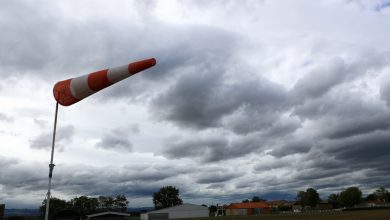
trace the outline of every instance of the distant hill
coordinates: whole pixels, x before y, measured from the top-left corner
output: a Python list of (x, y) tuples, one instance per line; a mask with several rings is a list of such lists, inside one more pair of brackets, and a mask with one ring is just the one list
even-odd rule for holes
[[(14, 216), (39, 216), (39, 209), (5, 209), (5, 217)], [(146, 212), (154, 210), (154, 207), (138, 207), (134, 208), (128, 208), (128, 212)]]
[(154, 207), (136, 207), (134, 208), (128, 208), (128, 212), (140, 212), (147, 211), (145, 212), (153, 211), (154, 209)]
[(5, 217), (14, 216), (39, 216), (39, 209), (5, 209), (5, 214), (4, 212)]

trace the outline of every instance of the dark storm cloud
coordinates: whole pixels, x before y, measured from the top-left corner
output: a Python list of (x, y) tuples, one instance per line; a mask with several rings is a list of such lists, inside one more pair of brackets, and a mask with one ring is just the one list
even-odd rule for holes
[[(129, 62), (152, 57), (156, 57), (158, 65), (142, 73), (135, 76), (129, 81), (119, 83), (114, 87), (108, 88), (97, 97), (100, 101), (114, 100), (118, 98), (135, 99), (144, 101), (159, 88), (177, 75), (200, 66), (204, 67), (223, 64), (232, 55), (239, 39), (235, 34), (216, 28), (196, 25), (180, 26), (170, 25), (157, 20), (153, 15), (139, 14), (141, 20), (134, 22), (123, 21), (113, 25), (111, 21), (101, 20), (77, 20), (68, 21), (62, 18), (61, 8), (53, 4), (44, 4), (38, 9), (31, 2), (16, 2), (1, 7), (0, 11), (4, 18), (1, 26), (7, 31), (0, 44), (6, 53), (0, 54), (0, 63), (4, 69), (1, 73), (9, 72), (21, 74), (31, 74), (53, 82), (85, 74), (102, 69), (123, 65)], [(17, 19), (18, 14), (11, 13), (16, 7), (19, 14), (29, 13), (28, 17), (19, 15), (24, 19)], [(146, 5), (134, 2), (134, 7), (153, 7), (153, 3)], [(35, 54), (39, 50), (39, 57)], [(7, 22), (13, 20), (18, 22)], [(191, 71), (196, 75), (196, 71)]]
[[(73, 195), (77, 196), (84, 195), (94, 196), (101, 195), (106, 195), (125, 194), (130, 199), (133, 197), (149, 197), (163, 185), (162, 181), (168, 178), (174, 178), (180, 175), (188, 173), (189, 170), (173, 168), (167, 169), (163, 166), (147, 166), (149, 165), (134, 167), (96, 167), (78, 164), (73, 165), (61, 164), (56, 164), (53, 175), (53, 196), (58, 192), (69, 196)], [(4, 190), (0, 192), (0, 197), (8, 199), (13, 193), (30, 195), (32, 192), (41, 193), (42, 198), (34, 198), (38, 204), (44, 199), (44, 195), (47, 188), (47, 173), (41, 171), (48, 171), (48, 164), (33, 162), (23, 162), (10, 158), (0, 156), (0, 165), (4, 168), (0, 170), (0, 176), (5, 177), (0, 179), (0, 185)]]
[[(58, 127), (56, 137), (56, 148), (60, 150), (64, 150), (64, 146), (66, 146), (66, 143), (71, 142), (74, 134), (74, 126), (70, 125), (66, 126), (62, 126)], [(30, 147), (34, 149), (45, 149), (47, 150), (51, 148), (52, 140), (52, 131), (48, 131), (50, 132), (45, 132), (39, 135), (30, 141)]]
[[(157, 65), (141, 73), (134, 76), (130, 80), (118, 83), (116, 86), (108, 88), (98, 96), (100, 100), (114, 100), (118, 98), (137, 100), (144, 102), (148, 101), (156, 93), (160, 93), (161, 90), (179, 75), (188, 74), (198, 75), (197, 69), (220, 68), (215, 66), (219, 66), (231, 57), (235, 50), (238, 38), (232, 33), (215, 28), (192, 25), (186, 27), (176, 26), (172, 26), (155, 21), (151, 21), (152, 23), (147, 25), (156, 27), (148, 34), (144, 36), (144, 30), (135, 28), (131, 33), (123, 33), (126, 35), (131, 35), (132, 39), (136, 31), (144, 41), (140, 42), (136, 40), (132, 41), (128, 39), (115, 40), (122, 49), (115, 50), (124, 54), (111, 54), (115, 57), (130, 57), (121, 63), (116, 60), (109, 65), (121, 65), (131, 61), (130, 58), (134, 57), (133, 61), (150, 57), (155, 57), (157, 61)], [(134, 51), (131, 56), (122, 51)], [(107, 41), (112, 40), (111, 37), (115, 39), (115, 36), (107, 36)], [(104, 53), (114, 53), (111, 50)], [(133, 47), (138, 48), (135, 52)], [(128, 47), (127, 50), (122, 47)], [(196, 37), (197, 41), (193, 40)]]
[(199, 161), (208, 163), (217, 162), (223, 160), (236, 159), (249, 154), (258, 153), (266, 149), (268, 140), (264, 140), (261, 136), (256, 133), (255, 133), (232, 140), (225, 138), (222, 134), (218, 134), (207, 136), (183, 138), (175, 138), (167, 141), (164, 145), (164, 149), (161, 153), (168, 158), (172, 159), (189, 158), (198, 159)]
[[(1, 15), (0, 24), (4, 33), (0, 41), (1, 48), (3, 48), (0, 54), (0, 62), (2, 69), (16, 67), (20, 70), (28, 70), (41, 68), (46, 62), (46, 58), (50, 56), (50, 46), (47, 45), (47, 41), (53, 36), (48, 33), (54, 32), (59, 30), (52, 19), (48, 19), (50, 11), (46, 11), (45, 13), (40, 13), (40, 10), (35, 7), (35, 3), (24, 1), (19, 1), (17, 2), (7, 3), (3, 2), (1, 3), (0, 12)], [(25, 14), (29, 14), (31, 16), (25, 16)]]
[[(155, 26), (159, 33), (146, 34), (145, 29), (140, 25), (140, 21), (130, 23), (120, 22), (113, 26), (110, 21), (98, 18), (92, 20), (88, 17), (83, 17), (78, 20), (66, 20), (60, 6), (43, 2), (40, 7), (36, 7), (37, 2), (19, 1), (1, 5), (0, 10), (2, 17), (0, 25), (4, 31), (0, 44), (4, 50), (0, 55), (2, 67), (23, 74), (37, 74), (34, 70), (39, 70), (39, 74), (44, 78), (52, 78), (60, 80), (59, 74), (65, 77), (89, 73), (84, 71), (95, 71), (99, 68), (106, 68), (113, 65), (122, 65), (132, 60), (150, 57), (150, 52), (157, 50), (163, 39), (170, 39), (170, 37), (160, 34), (164, 29), (155, 24), (156, 20), (152, 19), (148, 20), (150, 26)], [(135, 8), (141, 4), (134, 4)], [(166, 55), (166, 50), (161, 54)]]
[(335, 125), (329, 127), (324, 129), (324, 133), (331, 139), (348, 137), (360, 134), (368, 133), (373, 132), (379, 130), (388, 130), (390, 127), (390, 123), (388, 120), (390, 116), (390, 112), (386, 114), (380, 115), (381, 114), (369, 116), (362, 118), (353, 118), (341, 120)]
[(180, 140), (182, 139), (174, 140), (170, 140), (165, 144), (166, 146), (162, 153), (165, 156), (169, 158), (183, 158), (190, 157), (201, 158), (201, 160), (208, 162), (217, 161), (224, 157), (226, 148), (229, 143), (227, 139), (222, 137), (208, 137), (206, 138), (200, 138), (188, 139)]
[[(114, 22), (104, 18), (70, 18), (60, 12), (59, 6), (43, 2), (16, 1), (8, 4), (0, 3), (0, 26), (3, 32), (0, 42), (0, 75), (17, 79), (22, 75), (40, 78), (51, 82), (150, 57), (156, 57), (158, 65), (100, 93), (96, 100), (103, 102), (120, 99), (135, 100), (148, 107), (154, 118), (191, 131), (189, 135), (163, 143), (162, 155), (170, 159), (186, 159), (194, 162), (190, 167), (179, 169), (181, 162), (173, 166), (117, 167), (93, 167), (82, 165), (57, 165), (54, 172), (55, 189), (66, 195), (98, 195), (125, 194), (129, 196), (149, 197), (163, 185), (168, 182), (182, 185), (185, 190), (198, 187), (193, 183), (201, 184), (227, 200), (240, 200), (253, 197), (253, 193), (234, 192), (243, 189), (254, 192), (276, 194), (281, 190), (297, 191), (309, 186), (332, 190), (352, 184), (363, 184), (368, 187), (389, 186), (389, 130), (390, 84), (384, 81), (380, 89), (381, 100), (358, 91), (366, 89), (351, 85), (367, 78), (374, 80), (389, 63), (389, 53), (364, 52), (334, 58), (322, 64), (313, 59), (311, 63), (314, 68), (297, 81), (293, 88), (289, 91), (283, 86), (266, 78), (274, 67), (261, 63), (264, 57), (249, 57), (249, 60), (258, 60), (256, 65), (264, 66), (263, 70), (253, 69), (247, 60), (245, 33), (236, 34), (216, 27), (189, 24), (183, 25), (168, 24), (155, 18), (150, 8), (156, 3), (134, 3), (135, 7), (141, 7), (139, 20), (118, 20)], [(0, 185), (6, 190), (0, 193), (0, 197), (42, 191), (43, 198), (47, 183), (47, 165), (27, 163), (0, 157), (1, 173)], [(139, 133), (139, 127), (120, 128), (106, 132), (95, 146), (105, 149), (132, 151), (131, 135)], [(30, 140), (30, 147), (37, 149), (50, 149), (52, 132), (46, 132)], [(244, 13), (254, 7), (252, 2), (239, 3), (244, 7), (238, 7), (231, 1), (227, 4), (221, 1), (213, 4), (217, 8), (222, 4), (236, 13)], [(69, 126), (59, 130), (57, 139), (60, 146), (72, 140), (74, 128)], [(251, 157), (253, 165), (235, 170), (218, 168), (230, 167), (233, 160), (243, 160)], [(210, 198), (210, 193), (183, 192), (187, 198), (201, 197)], [(211, 6), (205, 1), (193, 3), (202, 11)], [(0, 121), (12, 123), (12, 118), (0, 112)], [(220, 189), (236, 188), (226, 196)], [(260, 162), (265, 154), (271, 158), (268, 163)], [(47, 122), (35, 120), (42, 128)], [(191, 185), (181, 180), (184, 175)], [(281, 61), (294, 62), (294, 58)], [(0, 84), (1, 90), (5, 89), (5, 84)], [(260, 40), (253, 45), (265, 43)]]
[(376, 169), (387, 168), (387, 162), (390, 158), (390, 150), (388, 146), (390, 140), (389, 131), (378, 131), (372, 133), (361, 135), (332, 143), (328, 145), (330, 146), (324, 151), (327, 153), (333, 155), (338, 159), (344, 161), (351, 166), (362, 168), (366, 167), (368, 168), (372, 167)]
[(118, 128), (107, 132), (103, 135), (103, 137), (95, 146), (99, 148), (108, 149), (123, 150), (128, 151), (132, 151), (133, 147), (133, 145), (130, 140), (130, 136), (138, 132), (137, 131), (136, 129), (135, 132), (132, 132), (133, 128)]
[(272, 148), (272, 150), (270, 154), (276, 157), (283, 157), (288, 155), (306, 153), (310, 151), (310, 150), (313, 146), (310, 140), (299, 140), (291, 139), (285, 138), (287, 139), (283, 139), (282, 143), (278, 144)]
[[(23, 190), (28, 190), (30, 187), (32, 185), (38, 185), (42, 186), (47, 183), (42, 181), (47, 175), (41, 172), (48, 166), (44, 166), (40, 163), (35, 163), (23, 162), (12, 158), (2, 157), (0, 155), (0, 163), (3, 169), (0, 170), (0, 176), (4, 177), (6, 178), (0, 178), (0, 185), (5, 189), (4, 192), (0, 192), (0, 194), (4, 193), (7, 194), (7, 191), (11, 191), (15, 190), (19, 188)], [(32, 183), (31, 185), (29, 183)]]
[(213, 66), (205, 68), (201, 67), (197, 68), (198, 73), (187, 73), (179, 78), (177, 82), (168, 90), (153, 100), (152, 108), (158, 117), (162, 119), (174, 122), (181, 127), (198, 129), (222, 126), (221, 121), (226, 116), (224, 124), (235, 132), (241, 134), (259, 130), (273, 124), (279, 117), (278, 113), (287, 108), (287, 94), (283, 87), (264, 79), (243, 80), (232, 82), (228, 82), (225, 78), (226, 67)]
[(83, 194), (96, 196), (97, 195), (103, 195), (124, 194), (130, 198), (133, 197), (151, 197), (152, 193), (157, 191), (160, 187), (164, 185), (163, 181), (170, 178), (176, 178), (181, 175), (186, 173), (189, 171), (172, 168), (168, 169), (158, 166), (153, 166), (123, 167), (116, 168), (114, 167), (93, 167), (83, 166), (83, 168), (68, 165), (57, 170), (57, 188), (62, 191), (79, 195)]

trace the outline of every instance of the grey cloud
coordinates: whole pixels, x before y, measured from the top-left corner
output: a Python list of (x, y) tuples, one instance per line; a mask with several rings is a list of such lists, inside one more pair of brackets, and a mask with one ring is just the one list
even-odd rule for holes
[(48, 122), (46, 120), (42, 120), (40, 119), (34, 118), (34, 123), (35, 123), (41, 127), (41, 128), (45, 128), (47, 126)]
[(208, 162), (220, 160), (220, 158), (225, 154), (224, 150), (228, 144), (228, 140), (224, 138), (220, 137), (211, 137), (209, 138), (205, 138), (201, 139), (201, 138), (170, 141), (164, 145), (166, 146), (162, 153), (165, 156), (169, 158), (180, 158), (193, 157), (202, 158), (202, 160)]
[(235, 159), (250, 154), (260, 152), (267, 146), (266, 141), (262, 139), (260, 135), (254, 133), (234, 140), (230, 140), (220, 135), (206, 136), (187, 138), (177, 138), (174, 140), (168, 140), (164, 145), (164, 149), (161, 153), (166, 157), (175, 159), (186, 158), (194, 158), (206, 163), (217, 162), (223, 160)]
[(304, 96), (317, 97), (325, 93), (335, 85), (343, 81), (347, 75), (347, 71), (346, 66), (343, 60), (339, 58), (335, 58), (337, 59), (332, 60), (329, 64), (308, 74), (299, 80), (294, 87), (294, 91)]
[[(217, 69), (222, 67), (217, 67), (226, 62), (234, 53), (238, 41), (238, 37), (230, 32), (225, 31), (216, 28), (192, 25), (184, 27), (178, 26), (173, 26), (156, 21), (151, 21), (149, 25), (154, 27), (150, 34), (143, 36), (143, 30), (134, 29), (142, 36), (138, 36), (145, 40), (134, 46), (128, 39), (124, 39), (119, 51), (123, 51), (123, 45), (128, 45), (128, 51), (134, 51), (133, 47), (138, 48), (143, 48), (139, 52), (141, 58), (150, 57), (155, 57), (157, 61), (157, 65), (152, 68), (134, 76), (128, 82), (120, 82), (116, 86), (108, 88), (99, 95), (99, 99), (104, 100), (115, 100), (118, 98), (130, 99), (132, 101), (147, 101), (156, 94), (157, 94), (173, 81), (179, 76), (185, 74), (191, 74), (198, 75), (197, 69), (204, 71), (209, 68)], [(115, 57), (129, 57), (125, 54), (116, 54)], [(133, 33), (124, 33), (133, 37)], [(124, 64), (129, 60), (123, 60)], [(197, 41), (193, 40), (196, 37)]]
[(388, 160), (390, 159), (390, 149), (387, 147), (390, 140), (389, 131), (378, 131), (372, 133), (361, 135), (355, 137), (351, 137), (343, 140), (335, 141), (330, 143), (328, 148), (324, 149), (326, 153), (334, 155), (337, 159), (346, 161), (351, 165), (358, 166), (361, 168), (369, 166), (374, 167), (378, 169), (385, 168)]
[(379, 3), (377, 3), (376, 7), (375, 5), (375, 10), (377, 11), (381, 11), (385, 9), (390, 7), (390, 2), (383, 1)]
[(335, 90), (325, 95), (320, 99), (316, 99), (308, 100), (303, 104), (295, 107), (293, 114), (304, 120), (309, 120), (315, 123), (316, 133), (320, 136), (332, 139), (343, 138), (383, 130), (388, 130), (390, 125), (386, 119), (390, 117), (390, 113), (388, 109), (381, 101), (366, 97), (360, 92), (343, 91)]
[(324, 124), (328, 123), (330, 126), (324, 128), (324, 134), (328, 137), (332, 139), (337, 138), (342, 138), (367, 133), (374, 132), (378, 130), (388, 130), (390, 127), (390, 122), (387, 120), (390, 116), (390, 114), (379, 114), (375, 115), (369, 116), (363, 118), (359, 118), (339, 119), (330, 125), (329, 121), (322, 123)]
[[(255, 78), (259, 75), (267, 76), (267, 70), (276, 67), (261, 62), (256, 64), (264, 67), (265, 73), (252, 70), (249, 63), (260, 57), (250, 57), (248, 62), (241, 56), (243, 43), (248, 41), (243, 36), (211, 26), (166, 24), (155, 18), (152, 12), (153, 2), (134, 4), (151, 10), (139, 10), (143, 19), (115, 23), (101, 19), (90, 18), (86, 21), (71, 20), (57, 11), (59, 6), (45, 2), (16, 1), (9, 3), (0, 3), (0, 25), (4, 31), (0, 43), (0, 74), (6, 77), (12, 76), (16, 80), (24, 74), (50, 81), (59, 80), (153, 56), (157, 58), (158, 65), (104, 91), (97, 97), (98, 101), (126, 99), (148, 105), (155, 118), (172, 123), (182, 129), (192, 128), (190, 135), (163, 143), (162, 155), (168, 158), (195, 161), (188, 169), (172, 169), (182, 165), (173, 160), (173, 166), (159, 167), (98, 167), (58, 165), (54, 173), (55, 189), (66, 195), (91, 195), (123, 193), (133, 196), (148, 197), (164, 183), (170, 182), (180, 184), (187, 189), (195, 188), (193, 183), (202, 184), (222, 198), (240, 200), (253, 196), (245, 192), (252, 191), (277, 193), (280, 189), (297, 190), (308, 184), (328, 191), (337, 190), (337, 186), (352, 184), (365, 184), (368, 188), (380, 185), (389, 186), (389, 127), (390, 85), (384, 81), (380, 89), (381, 101), (358, 91), (352, 84), (365, 77), (374, 79), (389, 62), (389, 53), (346, 51), (347, 57), (333, 59), (325, 63), (316, 62), (315, 57), (310, 58), (313, 69), (300, 79), (290, 91), (266, 78)], [(0, 158), (0, 165), (6, 169), (0, 170), (0, 184), (6, 192), (0, 192), (0, 198), (9, 198), (11, 194), (26, 194), (40, 192), (44, 195), (47, 184), (47, 165), (30, 163)], [(131, 151), (131, 139), (123, 127), (106, 133), (95, 147)], [(52, 132), (45, 132), (30, 141), (30, 147), (37, 149), (50, 148)], [(228, 167), (233, 160), (247, 159), (252, 158), (253, 169), (244, 170), (216, 169), (221, 166)], [(58, 138), (59, 147), (73, 138), (74, 128), (69, 126), (62, 131), (59, 127)], [(243, 12), (254, 6), (251, 1), (242, 3), (243, 7), (238, 7), (231, 1), (226, 4), (225, 9)], [(210, 192), (196, 193), (190, 191), (186, 196), (210, 198)], [(202, 10), (211, 6), (203, 2), (192, 3)], [(132, 135), (140, 132), (139, 125), (127, 129)], [(274, 158), (268, 163), (258, 162), (266, 155)], [(0, 120), (11, 122), (9, 115), (0, 114)], [(217, 188), (234, 189), (225, 195)], [(265, 40), (254, 43), (256, 51)], [(200, 163), (213, 171), (198, 168)], [(210, 3), (217, 9), (222, 2)], [(182, 176), (192, 184), (188, 187)], [(237, 174), (248, 173), (250, 178)], [(34, 120), (38, 124), (44, 126), (42, 121)], [(6, 84), (0, 84), (2, 91)], [(295, 60), (282, 60), (288, 63)]]
[(101, 140), (95, 145), (96, 147), (106, 149), (112, 149), (119, 150), (132, 151), (133, 149), (133, 145), (129, 139), (130, 135), (130, 134), (134, 134), (137, 132), (131, 132), (131, 130), (134, 130), (134, 127), (130, 128), (120, 128), (114, 129), (105, 133)]
[(132, 124), (131, 126), (130, 124), (130, 129), (133, 134), (139, 134), (140, 132), (140, 126), (137, 124)]
[[(23, 70), (27, 70), (40, 68), (44, 65), (46, 58), (50, 56), (50, 48), (47, 44), (46, 40), (51, 38), (49, 33), (57, 32), (58, 28), (52, 20), (46, 18), (50, 11), (43, 13), (36, 9), (35, 4), (24, 1), (20, 1), (22, 2), (2, 3), (0, 9), (2, 16), (1, 23), (0, 24), (5, 33), (2, 37), (0, 44), (3, 49), (0, 55), (0, 61), (2, 68), (8, 68), (17, 67)], [(39, 57), (35, 54), (39, 51)], [(30, 16), (23, 16), (27, 13)]]
[(243, 174), (240, 174), (235, 171), (230, 171), (226, 169), (214, 169), (210, 168), (205, 175), (203, 172), (197, 180), (196, 182), (202, 184), (214, 184), (218, 183), (231, 181), (236, 178), (242, 175)]
[(292, 91), (296, 95), (298, 99), (307, 98), (313, 98), (321, 96), (332, 89), (334, 87), (347, 81), (351, 81), (367, 73), (377, 72), (384, 67), (388, 65), (390, 57), (389, 52), (381, 53), (376, 53), (370, 53), (370, 57), (364, 56), (358, 58), (352, 61), (347, 61), (338, 57), (331, 60), (326, 64), (315, 69), (311, 72), (307, 74), (296, 83)]
[[(56, 137), (56, 144), (55, 142), (56, 149), (58, 149), (61, 151), (65, 149), (66, 143), (71, 142), (74, 134), (74, 126), (70, 125), (66, 125), (68, 126), (60, 126), (57, 128)], [(48, 132), (44, 132), (36, 137), (34, 139), (30, 140), (30, 147), (34, 149), (45, 149), (47, 150), (51, 148), (52, 140), (52, 131)]]
[(14, 120), (14, 118), (3, 113), (0, 113), (0, 121), (9, 122), (13, 122)]
[(233, 103), (229, 103), (229, 99), (226, 103), (211, 103), (211, 100), (210, 96), (216, 96), (217, 88), (221, 80), (221, 74), (205, 74), (199, 73), (197, 74), (193, 73), (180, 78), (174, 87), (167, 92), (156, 99), (153, 104), (153, 111), (157, 113), (158, 117), (174, 121), (183, 126), (202, 127), (213, 127), (217, 125), (219, 117), (223, 114), (232, 111)]
[[(144, 172), (140, 172), (132, 167), (96, 167), (83, 164), (56, 164), (53, 175), (53, 195), (59, 192), (69, 197), (63, 199), (69, 199), (73, 196), (87, 195), (91, 196), (104, 195), (125, 194), (130, 200), (135, 197), (151, 197), (152, 193), (156, 191), (164, 185), (163, 180), (169, 178), (174, 178), (178, 176), (190, 172), (184, 169), (180, 170), (175, 168), (167, 169), (162, 166), (145, 166), (140, 168)], [(0, 192), (0, 197), (4, 198), (8, 201), (15, 193), (25, 195), (25, 200), (33, 200), (36, 206), (42, 202), (47, 188), (47, 177), (48, 165), (41, 162), (23, 162), (10, 158), (0, 156), (0, 165), (4, 168), (0, 170), (0, 176), (5, 177), (0, 179), (0, 185), (4, 190)], [(41, 195), (41, 198), (36, 195)]]
[(197, 74), (188, 74), (180, 77), (176, 84), (167, 91), (153, 100), (152, 111), (160, 118), (171, 121), (182, 127), (202, 128), (217, 127), (222, 126), (222, 119), (225, 125), (237, 133), (247, 133), (258, 130), (271, 124), (278, 118), (278, 112), (287, 109), (287, 94), (282, 87), (265, 79), (249, 80), (244, 79), (240, 81), (232, 83), (224, 82), (224, 70), (215, 70), (210, 68), (205, 72), (201, 72)]
[(388, 107), (390, 108), (390, 80), (385, 80), (380, 86), (380, 93), (381, 99), (385, 101)]
[[(355, 136), (347, 138), (328, 141), (323, 140), (308, 153), (299, 155), (294, 164), (295, 172), (289, 176), (296, 187), (304, 182), (309, 185), (321, 188), (329, 187), (331, 192), (341, 190), (336, 187), (345, 186), (358, 183), (363, 185), (369, 189), (378, 187), (380, 183), (388, 184), (386, 178), (389, 174), (389, 166), (387, 162), (390, 154), (385, 148), (387, 141), (387, 132), (375, 132), (370, 134)], [(372, 180), (377, 178), (377, 181)]]
[(272, 155), (276, 157), (283, 157), (289, 155), (295, 154), (306, 153), (310, 151), (313, 146), (313, 145), (310, 140), (302, 140), (288, 139), (284, 139), (282, 143), (273, 147), (271, 152), (269, 153)]
[(294, 159), (280, 158), (275, 158), (277, 157), (273, 158), (269, 161), (267, 160), (258, 162), (253, 168), (254, 172), (261, 171), (265, 171), (269, 170), (282, 168), (286, 167), (293, 166), (297, 163), (296, 162)]
[(0, 155), (0, 166), (5, 167), (12, 166), (14, 164), (18, 163), (18, 160), (12, 158), (8, 158)]
[(43, 164), (38, 163), (34, 163), (22, 162), (18, 160), (12, 158), (2, 157), (0, 156), (1, 161), (1, 165), (3, 168), (0, 172), (0, 176), (5, 177), (0, 179), (0, 185), (5, 189), (4, 192), (0, 192), (0, 194), (8, 194), (7, 191), (11, 194), (15, 190), (19, 188), (23, 191), (30, 189), (31, 185), (28, 183), (32, 183), (33, 186), (38, 185), (44, 188), (48, 183), (43, 181), (43, 178), (48, 176), (40, 171), (45, 169), (44, 168)]

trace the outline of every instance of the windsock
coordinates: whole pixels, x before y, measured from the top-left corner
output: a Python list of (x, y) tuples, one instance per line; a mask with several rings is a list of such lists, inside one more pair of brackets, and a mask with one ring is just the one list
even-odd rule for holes
[(151, 67), (156, 64), (156, 60), (152, 58), (131, 63), (127, 65), (117, 67), (98, 71), (85, 75), (57, 82), (53, 89), (53, 93), (55, 98), (58, 103), (64, 106), (68, 106), (73, 104), (97, 92), (128, 77)]

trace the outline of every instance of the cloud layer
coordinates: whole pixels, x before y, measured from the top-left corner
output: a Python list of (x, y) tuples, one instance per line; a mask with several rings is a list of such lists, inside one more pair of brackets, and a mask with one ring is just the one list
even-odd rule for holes
[(131, 206), (152, 205), (151, 194), (164, 185), (174, 185), (178, 187), (185, 201), (203, 204), (240, 201), (253, 196), (294, 199), (297, 191), (312, 187), (317, 188), (323, 197), (353, 185), (361, 187), (365, 194), (380, 186), (390, 187), (388, 138), (390, 134), (390, 54), (389, 5), (382, 1), (342, 1), (320, 2), (305, 1), (293, 4), (280, 1), (216, 1), (212, 2), (154, 1), (136, 2), (120, 1), (110, 4), (103, 1), (74, 1), (50, 3), (43, 0), (37, 2), (21, 1), (0, 3), (0, 26), (4, 32), (0, 38), (0, 74), (3, 78), (0, 82), (0, 135), (2, 146), (0, 153), (0, 200), (10, 207), (37, 207), (44, 198), (47, 183), (48, 159), (51, 142), (52, 116), (54, 107), (51, 88), (56, 81), (150, 57), (156, 57), (157, 65), (150, 69), (67, 108), (60, 107), (53, 185), (54, 196), (68, 198), (74, 196), (124, 194), (129, 198)]

